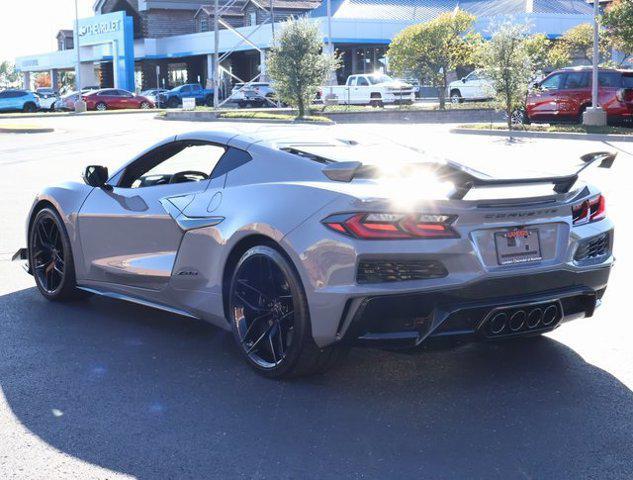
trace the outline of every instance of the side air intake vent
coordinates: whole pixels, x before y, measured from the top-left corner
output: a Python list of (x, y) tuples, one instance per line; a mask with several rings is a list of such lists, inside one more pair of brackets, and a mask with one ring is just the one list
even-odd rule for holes
[(610, 233), (603, 233), (603, 234), (593, 237), (582, 242), (579, 246), (575, 254), (574, 259), (579, 262), (591, 260), (606, 256), (610, 253)]
[(442, 263), (434, 260), (386, 260), (378, 259), (376, 260), (361, 260), (357, 272), (357, 283), (362, 284), (406, 281), (436, 278), (441, 278), (447, 276), (448, 272)]

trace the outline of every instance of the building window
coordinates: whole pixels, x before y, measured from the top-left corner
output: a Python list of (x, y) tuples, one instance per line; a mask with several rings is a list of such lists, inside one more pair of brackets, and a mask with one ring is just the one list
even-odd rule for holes
[(257, 12), (255, 11), (253, 11), (249, 13), (249, 25), (256, 25), (257, 23)]
[(168, 64), (168, 79), (170, 87), (175, 87), (187, 83), (188, 78), (187, 71), (187, 63), (176, 63), (174, 64)]
[(208, 31), (208, 25), (209, 23), (207, 17), (204, 17), (204, 16), (200, 19), (199, 24), (199, 30), (200, 32), (204, 32)]

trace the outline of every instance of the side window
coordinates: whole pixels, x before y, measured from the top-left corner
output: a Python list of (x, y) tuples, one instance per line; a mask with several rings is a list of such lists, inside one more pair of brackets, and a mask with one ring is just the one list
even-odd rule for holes
[(364, 77), (358, 77), (357, 80), (357, 85), (360, 86), (368, 86), (369, 84), (368, 80)]
[(477, 72), (473, 72), (466, 77), (467, 81), (476, 81), (480, 79)]
[(191, 87), (187, 85), (186, 85), (182, 87), (180, 91), (181, 94), (186, 94), (191, 92)]
[(611, 88), (620, 88), (621, 82), (621, 74), (616, 72), (599, 72), (599, 76), (598, 81), (600, 87)]
[(589, 74), (586, 72), (571, 72), (567, 74), (562, 88), (566, 90), (587, 88), (590, 86), (589, 79)]
[(357, 77), (349, 77), (348, 82), (348, 86), (356, 86)]
[(103, 90), (96, 95), (101, 96), (109, 96), (113, 95), (113, 91), (111, 90)]
[(10, 92), (5, 91), (1, 91), (0, 94), (0, 99), (3, 98), (8, 98), (8, 93)]
[(199, 182), (209, 179), (216, 166), (226, 151), (224, 147), (212, 144), (197, 142), (175, 142), (158, 148), (142, 157), (127, 168), (118, 186), (126, 188), (139, 188), (169, 184), (191, 182)]
[(623, 75), (622, 78), (622, 88), (629, 88), (627, 89), (633, 88), (633, 75)]
[(544, 90), (557, 90), (560, 88), (562, 79), (564, 78), (562, 74), (554, 74), (544, 80), (541, 84), (541, 88)]
[(222, 157), (218, 163), (212, 173), (211, 178), (216, 178), (221, 176), (232, 170), (233, 170), (249, 162), (253, 158), (247, 152), (236, 148), (230, 147)]
[(201, 90), (201, 86), (199, 85), (192, 85), (191, 88), (192, 91), (195, 92)]

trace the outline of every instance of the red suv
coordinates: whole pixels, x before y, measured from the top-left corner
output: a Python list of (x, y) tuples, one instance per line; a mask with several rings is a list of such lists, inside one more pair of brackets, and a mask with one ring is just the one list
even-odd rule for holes
[(146, 109), (154, 107), (154, 103), (146, 97), (134, 94), (125, 90), (119, 89), (100, 89), (102, 90), (92, 91), (87, 93), (82, 96), (87, 105), (87, 110), (96, 110), (103, 111), (113, 109)]
[[(581, 122), (584, 110), (592, 104), (592, 67), (580, 67), (555, 71), (535, 85), (535, 89), (528, 95), (526, 106), (527, 117), (532, 122)], [(633, 121), (633, 71), (609, 69), (599, 69), (599, 103), (607, 112), (608, 119), (612, 123), (621, 123)]]

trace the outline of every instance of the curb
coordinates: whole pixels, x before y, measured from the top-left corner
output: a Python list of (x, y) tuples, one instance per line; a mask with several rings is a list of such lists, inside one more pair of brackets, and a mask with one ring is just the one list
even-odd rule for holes
[(0, 126), (0, 133), (9, 133), (24, 134), (47, 133), (54, 132), (55, 128), (43, 127), (26, 127), (12, 126), (8, 127)]
[[(327, 117), (335, 123), (399, 123), (403, 122), (418, 123), (464, 123), (470, 122), (477, 123), (502, 120), (501, 115), (491, 109), (457, 109), (453, 110), (425, 110), (413, 111), (409, 110), (355, 112), (319, 112), (320, 116)], [(294, 124), (299, 122), (280, 120), (251, 119), (245, 118), (235, 119), (217, 118), (218, 113), (211, 111), (167, 111), (162, 118), (168, 120), (199, 121), (232, 121), (239, 122), (284, 123)], [(325, 122), (306, 122), (312, 124), (330, 124)]]
[(513, 130), (511, 134), (507, 131), (501, 130), (485, 130), (461, 128), (453, 128), (449, 132), (457, 134), (504, 137), (540, 138), (576, 140), (595, 141), (633, 141), (633, 135), (611, 134), (579, 133), (553, 132), (536, 132)]
[(130, 109), (128, 110), (112, 110), (101, 112), (93, 111), (89, 111), (81, 113), (69, 112), (40, 112), (32, 114), (20, 113), (16, 113), (0, 115), (0, 119), (12, 119), (35, 118), (44, 118), (67, 117), (71, 118), (76, 117), (100, 115), (137, 114), (142, 113), (142, 114), (153, 113), (155, 114), (163, 110), (159, 109), (149, 109), (145, 110), (141, 109)]
[(333, 125), (337, 123), (333, 121), (329, 122), (315, 121), (301, 121), (277, 119), (240, 118), (218, 118), (216, 112), (168, 112), (163, 116), (157, 116), (156, 119), (171, 121), (198, 121), (211, 122), (240, 123), (284, 124), (291, 125)]

